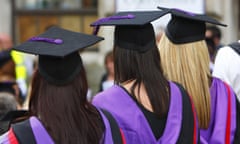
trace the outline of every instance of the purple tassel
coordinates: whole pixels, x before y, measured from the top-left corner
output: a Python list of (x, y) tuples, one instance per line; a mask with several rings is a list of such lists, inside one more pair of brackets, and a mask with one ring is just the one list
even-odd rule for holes
[(172, 9), (183, 13), (191, 16), (195, 16), (195, 14), (191, 12), (186, 11), (176, 8), (174, 8)]
[(51, 43), (56, 44), (62, 44), (63, 42), (63, 40), (61, 39), (45, 38), (43, 37), (33, 37), (28, 40), (30, 41), (39, 41)]
[(127, 14), (129, 15), (119, 16), (113, 16), (102, 18), (93, 23), (92, 26), (94, 26), (94, 30), (93, 34), (96, 35), (97, 35), (97, 34), (99, 30), (99, 25), (104, 22), (115, 20), (127, 19), (131, 19), (135, 18), (135, 16), (131, 14)]

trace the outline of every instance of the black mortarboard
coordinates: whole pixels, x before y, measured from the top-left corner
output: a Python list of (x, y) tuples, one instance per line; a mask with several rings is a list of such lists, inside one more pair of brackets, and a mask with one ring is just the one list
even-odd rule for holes
[(220, 23), (216, 20), (206, 15), (201, 14), (197, 14), (190, 12), (185, 11), (178, 9), (170, 9), (161, 7), (157, 7), (160, 9), (164, 11), (168, 11), (172, 16), (166, 28), (165, 32), (170, 41), (171, 41), (176, 44), (180, 44), (197, 41), (205, 39), (206, 23), (209, 23), (217, 25), (225, 26), (227, 25), (223, 24)]
[(151, 48), (155, 47), (156, 45), (155, 35), (154, 32), (151, 22), (168, 13), (168, 9), (163, 11), (128, 11), (116, 13), (115, 15), (97, 20), (90, 25), (95, 27), (95, 34), (97, 33), (99, 26), (115, 26), (114, 41), (115, 44), (122, 48), (134, 50), (141, 52), (144, 52)]
[(58, 85), (63, 85), (73, 80), (80, 70), (80, 66), (82, 62), (78, 52), (81, 49), (92, 45), (104, 39), (93, 35), (89, 35), (81, 33), (69, 31), (58, 27), (52, 27), (42, 34), (36, 37), (33, 37), (28, 40), (20, 45), (13, 48), (15, 50), (33, 54), (39, 55), (39, 61), (38, 66), (40, 74), (49, 82)]

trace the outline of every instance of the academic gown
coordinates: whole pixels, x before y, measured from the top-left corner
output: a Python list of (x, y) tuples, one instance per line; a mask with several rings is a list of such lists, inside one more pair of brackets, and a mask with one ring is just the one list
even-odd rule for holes
[(105, 109), (112, 113), (112, 114), (118, 123), (124, 134), (127, 144), (174, 144), (179, 143), (183, 144), (190, 143), (198, 143), (198, 130), (196, 114), (192, 104), (190, 98), (185, 91), (173, 82), (169, 82), (170, 86), (170, 102), (169, 109), (165, 126), (163, 133), (159, 139), (156, 139), (150, 127), (148, 122), (143, 113), (140, 109), (136, 103), (130, 96), (121, 86), (115, 85), (108, 89), (96, 95), (93, 100), (93, 104), (98, 107)]
[[(13, 128), (11, 126), (10, 130), (1, 136), (0, 137), (0, 144), (21, 144), (25, 143), (32, 144), (54, 144), (54, 142), (42, 124), (39, 120), (39, 119), (33, 116), (29, 118), (29, 122), (28, 124), (26, 120), (24, 121), (16, 124), (23, 124), (24, 122), (24, 126), (20, 131), (25, 133), (21, 139), (18, 139)], [(102, 138), (99, 143), (100, 144), (113, 144), (113, 141), (111, 129), (109, 121), (103, 113), (99, 109), (99, 113), (100, 113), (105, 127), (105, 131)], [(22, 139), (27, 139), (28, 142), (27, 143)], [(32, 132), (29, 132), (29, 128), (30, 126), (30, 131)], [(29, 138), (30, 140), (32, 142), (29, 142)], [(27, 138), (22, 138), (25, 137)]]
[(240, 142), (240, 118), (239, 120), (240, 110), (239, 103), (232, 89), (225, 83), (219, 79), (217, 78), (213, 78), (210, 90), (211, 100), (211, 111), (210, 124), (207, 130), (200, 130), (201, 139), (201, 143), (204, 144), (232, 144), (234, 143), (239, 144)]

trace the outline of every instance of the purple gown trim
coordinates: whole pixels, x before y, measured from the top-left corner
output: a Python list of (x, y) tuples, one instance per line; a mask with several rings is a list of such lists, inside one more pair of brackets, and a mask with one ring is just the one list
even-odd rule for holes
[[(37, 144), (44, 144), (42, 143), (49, 144), (54, 144), (54, 143), (49, 135), (39, 120), (35, 117), (31, 117), (30, 120), (31, 125)], [(100, 113), (104, 123), (105, 127), (105, 131), (101, 144), (111, 144), (113, 143), (111, 130), (110, 125), (108, 121), (104, 115), (100, 110), (98, 110)]]
[(0, 144), (10, 144), (9, 139), (9, 131), (0, 136)]
[(49, 135), (45, 128), (44, 127), (39, 120), (35, 117), (30, 117), (30, 124), (32, 128), (33, 133), (37, 144), (54, 144), (53, 140), (52, 139)]
[(128, 94), (120, 87), (116, 85), (101, 93), (95, 96), (93, 100), (93, 104), (97, 106), (105, 109), (111, 112), (122, 129), (124, 133), (126, 139), (126, 143), (132, 144), (133, 143), (144, 144), (148, 143), (155, 144), (164, 144), (162, 143), (175, 144), (177, 141), (181, 130), (182, 118), (182, 99), (181, 92), (178, 87), (174, 84), (170, 82), (171, 92), (170, 102), (170, 106), (168, 114), (166, 126), (163, 134), (161, 138), (157, 140), (154, 136), (152, 131), (147, 121), (142, 112), (138, 107), (134, 100), (130, 98)]
[[(213, 79), (212, 84), (210, 89), (211, 99), (211, 112), (210, 125), (208, 129), (204, 130), (200, 130), (201, 139), (201, 143), (205, 144), (209, 143), (210, 144), (224, 144), (225, 142), (226, 131), (227, 113), (227, 108), (228, 100), (227, 89), (225, 85), (220, 79), (214, 78)], [(230, 140), (231, 138), (231, 143), (233, 143), (236, 129), (236, 98), (234, 93), (232, 89), (230, 89), (231, 95), (231, 133)]]
[(98, 109), (99, 113), (100, 113), (104, 123), (105, 127), (105, 132), (103, 136), (103, 138), (101, 142), (101, 144), (113, 144), (113, 142), (111, 130), (109, 122), (105, 116), (101, 111), (101, 110)]
[(182, 112), (182, 98), (181, 93), (178, 87), (176, 86), (172, 83), (170, 83), (171, 91), (171, 97), (170, 106), (167, 119), (166, 126), (163, 134), (159, 141), (159, 143), (165, 144), (166, 143), (173, 144), (177, 142), (181, 130)]
[[(53, 140), (52, 139), (40, 121), (35, 117), (31, 117), (30, 119), (30, 123), (33, 133), (35, 140), (37, 144), (54, 144)], [(109, 123), (107, 119), (101, 111), (99, 110), (100, 113), (102, 117), (105, 127), (105, 132), (103, 136), (103, 138), (100, 143), (101, 144), (113, 144), (111, 129)], [(0, 143), (3, 144), (10, 144), (9, 137), (9, 131), (4, 134), (0, 136)]]
[[(35, 140), (37, 144), (54, 144), (53, 140), (51, 138), (46, 130), (39, 120), (36, 117), (32, 116), (34, 117), (30, 117), (30, 123), (33, 133)], [(0, 143), (3, 144), (8, 144), (10, 143), (9, 138), (9, 130), (8, 132), (1, 136), (0, 139)], [(23, 131), (24, 133), (24, 130)]]

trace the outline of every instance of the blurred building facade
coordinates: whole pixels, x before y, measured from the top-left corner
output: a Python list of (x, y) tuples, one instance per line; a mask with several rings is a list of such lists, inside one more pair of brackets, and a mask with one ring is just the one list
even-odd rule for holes
[[(238, 0), (205, 0), (205, 3), (206, 13), (216, 18), (222, 22), (227, 24), (229, 26), (226, 28), (221, 28), (223, 34), (223, 38), (222, 39), (223, 43), (228, 43), (240, 39), (240, 1)], [(12, 0), (1, 0), (0, 3), (0, 7), (1, 11), (0, 16), (0, 32), (6, 33), (12, 35), (11, 18), (12, 13), (11, 12), (11, 4)], [(104, 0), (98, 0), (98, 6), (97, 4), (98, 12), (98, 17), (102, 17), (106, 16), (115, 12), (115, 3), (114, 1)], [(105, 42), (99, 46), (104, 50), (100, 49), (99, 53), (105, 53), (110, 49), (108, 45), (109, 42)], [(105, 33), (109, 38), (109, 32), (111, 32), (111, 30), (107, 30), (110, 28), (106, 28), (103, 33)], [(23, 1), (25, 0), (17, 0), (19, 4), (19, 2)], [(72, 0), (68, 0), (66, 1), (70, 1)], [(32, 0), (27, 0), (30, 1)], [(81, 1), (83, 0), (78, 0)], [(108, 44), (103, 44), (106, 43)]]
[[(211, 16), (215, 18), (221, 22), (226, 24), (229, 25), (225, 28), (226, 27), (220, 27), (222, 34), (222, 42), (223, 44), (227, 44), (237, 40), (240, 39), (240, 1), (238, 0), (206, 0), (204, 1), (205, 5), (205, 10), (206, 14)], [(110, 13), (114, 13), (115, 4), (114, 1), (100, 0), (99, 11), (98, 13), (100, 17), (106, 16), (110, 14)], [(107, 37), (111, 36), (111, 32), (107, 33), (105, 29), (104, 33)], [(103, 47), (109, 49), (108, 45), (103, 45)], [(108, 43), (110, 42), (105, 42)]]
[(221, 28), (223, 36), (222, 40), (223, 42), (223, 43), (227, 44), (237, 40), (240, 39), (240, 1), (238, 0), (206, 0), (206, 10), (207, 14), (211, 15), (216, 18), (222, 22), (227, 24), (229, 26), (226, 28)]
[[(6, 33), (10, 35), (15, 38), (15, 42), (20, 42), (26, 40), (29, 36), (38, 34), (43, 31), (46, 26), (50, 25), (59, 24), (63, 27), (72, 30), (88, 33), (90, 34), (92, 30), (89, 26), (90, 23), (98, 18), (104, 17), (110, 15), (114, 13), (116, 9), (116, 0), (0, 0), (0, 33)], [(221, 28), (222, 32), (222, 43), (227, 44), (234, 41), (240, 39), (240, 0), (205, 0), (205, 10), (207, 14), (214, 17), (223, 23), (227, 24), (229, 26), (226, 28)], [(86, 67), (90, 82), (90, 86), (94, 87), (93, 95), (97, 88), (100, 80), (101, 73), (103, 73), (103, 62), (104, 56), (108, 51), (112, 49), (113, 35), (113, 27), (102, 27), (100, 30), (99, 35), (105, 37), (105, 41), (101, 42), (98, 46), (98, 50), (89, 51), (82, 53), (83, 59), (88, 67)], [(26, 1), (31, 4), (26, 7), (32, 11), (33, 2), (55, 2), (56, 6), (62, 6), (63, 10), (62, 12), (58, 12), (58, 10), (51, 10), (51, 8), (45, 10), (30, 12), (25, 11), (20, 9), (18, 12), (17, 7), (12, 7), (12, 1), (18, 2), (16, 4), (21, 7), (26, 5), (24, 5)], [(47, 18), (41, 17), (41, 20), (36, 19), (31, 21), (24, 24), (25, 21), (29, 20), (29, 18), (22, 19), (23, 15), (29, 16), (34, 13), (38, 16), (44, 15), (49, 17)], [(35, 24), (38, 27), (34, 33), (29, 33), (26, 31), (34, 27)], [(74, 10), (66, 10), (70, 5), (76, 9)], [(48, 7), (52, 6), (45, 3), (44, 7)], [(50, 11), (50, 15), (46, 13)], [(15, 20), (19, 18), (23, 20)], [(21, 33), (26, 34), (22, 36)], [(41, 27), (42, 24), (45, 27)], [(27, 26), (22, 28), (21, 26)], [(80, 7), (75, 7), (77, 5)], [(34, 24), (37, 20), (38, 22)], [(13, 31), (13, 27), (15, 28)]]

